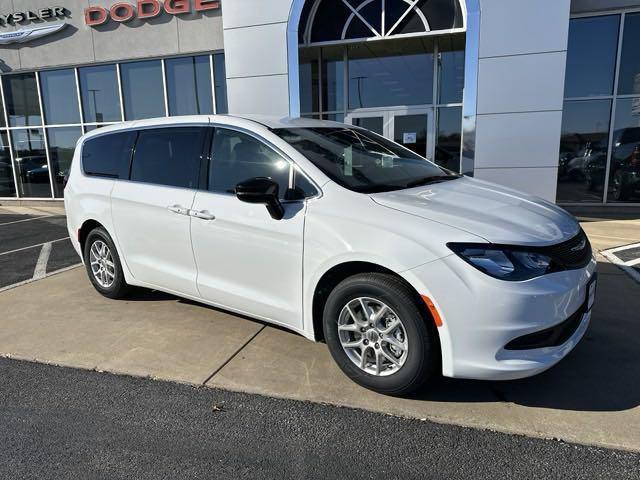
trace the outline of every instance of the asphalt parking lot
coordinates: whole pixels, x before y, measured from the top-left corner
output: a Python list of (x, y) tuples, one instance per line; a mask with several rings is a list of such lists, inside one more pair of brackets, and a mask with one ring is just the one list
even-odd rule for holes
[(538, 479), (542, 478), (635, 480), (640, 466), (640, 454), (590, 447), (390, 416), (367, 411), (239, 393), (59, 367), (0, 359), (0, 480), (43, 479), (231, 479), (443, 479)]
[(51, 274), (79, 264), (80, 260), (69, 239), (64, 215), (48, 212), (34, 212), (30, 214), (24, 213), (5, 213), (0, 215), (0, 291), (9, 287), (26, 282), (43, 278)]
[[(388, 414), (433, 421), (640, 452), (640, 321), (640, 286), (625, 272), (598, 254), (600, 282), (591, 328), (573, 353), (556, 367), (534, 378), (511, 382), (481, 382), (441, 379), (411, 398), (398, 399), (382, 396), (356, 386), (337, 369), (323, 344), (316, 344), (287, 331), (158, 292), (139, 290), (122, 302), (105, 299), (93, 290), (82, 268), (61, 267), (64, 263), (48, 264), (46, 272), (68, 268), (60, 273), (0, 292), (0, 356), (52, 364), (150, 378), (223, 389), (358, 408)], [(640, 242), (640, 220), (613, 221), (593, 219), (582, 224), (597, 251)], [(39, 241), (25, 242), (27, 249), (43, 252), (41, 244), (57, 240), (63, 220), (54, 216), (45, 221), (32, 219), (23, 224), (46, 224), (48, 235), (36, 227)], [(24, 273), (11, 278), (34, 278), (34, 251)], [(0, 214), (0, 230), (15, 225), (16, 218)], [(6, 248), (4, 240), (0, 244), (9, 258), (21, 246)], [(15, 256), (10, 268), (18, 268), (21, 264)], [(67, 262), (80, 261), (73, 254)]]

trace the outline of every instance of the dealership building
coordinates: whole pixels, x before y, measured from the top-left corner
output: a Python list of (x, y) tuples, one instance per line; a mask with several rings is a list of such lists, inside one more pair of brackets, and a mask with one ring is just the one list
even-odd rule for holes
[(640, 205), (640, 0), (56, 0), (0, 0), (0, 200), (60, 200), (76, 140), (85, 132), (121, 121), (163, 116), (223, 113), (314, 117), (363, 126), (396, 141), (447, 168), (529, 192), (564, 205)]

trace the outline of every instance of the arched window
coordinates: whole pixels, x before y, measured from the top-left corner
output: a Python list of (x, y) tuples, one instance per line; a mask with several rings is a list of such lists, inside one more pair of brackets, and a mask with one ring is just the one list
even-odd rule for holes
[(362, 40), (374, 38), (382, 39), (399, 36), (424, 35), (434, 32), (464, 30), (464, 17), (460, 0), (309, 0), (303, 11), (299, 28), (300, 43), (304, 45), (327, 42)]

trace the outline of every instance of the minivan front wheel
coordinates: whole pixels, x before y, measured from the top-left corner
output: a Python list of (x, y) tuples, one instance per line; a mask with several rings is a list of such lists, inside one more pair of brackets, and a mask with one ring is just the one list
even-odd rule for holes
[(401, 280), (389, 274), (372, 273), (355, 275), (343, 281), (331, 292), (325, 306), (323, 320), (325, 338), (333, 358), (346, 375), (361, 385), (387, 395), (405, 395), (418, 389), (436, 372), (439, 364), (437, 334), (411, 289)]
[(84, 261), (88, 276), (92, 284), (97, 291), (106, 297), (115, 299), (123, 297), (129, 293), (130, 286), (126, 283), (118, 254), (111, 238), (104, 228), (98, 227), (91, 231), (87, 237), (84, 248)]

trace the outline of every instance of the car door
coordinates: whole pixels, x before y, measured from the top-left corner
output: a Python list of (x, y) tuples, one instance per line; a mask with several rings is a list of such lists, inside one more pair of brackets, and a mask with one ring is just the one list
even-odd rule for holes
[(291, 164), (263, 141), (247, 133), (225, 128), (216, 128), (212, 137), (205, 191), (197, 191), (192, 209), (195, 215), (192, 220), (192, 242), (198, 270), (198, 289), (205, 300), (236, 311), (256, 316), (298, 329), (302, 327), (302, 270), (304, 218), (306, 205), (304, 201), (284, 202), (284, 217), (279, 220), (272, 218), (264, 205), (244, 203), (235, 196), (235, 186), (242, 181), (257, 177), (269, 177), (279, 184), (280, 197), (284, 200), (292, 180)]
[(117, 181), (112, 192), (112, 216), (118, 242), (126, 264), (135, 279), (150, 285), (182, 294), (197, 296), (196, 267), (191, 246), (189, 209), (192, 205), (199, 180), (203, 143), (206, 132), (205, 126), (180, 126), (139, 130), (131, 164), (129, 181)]

